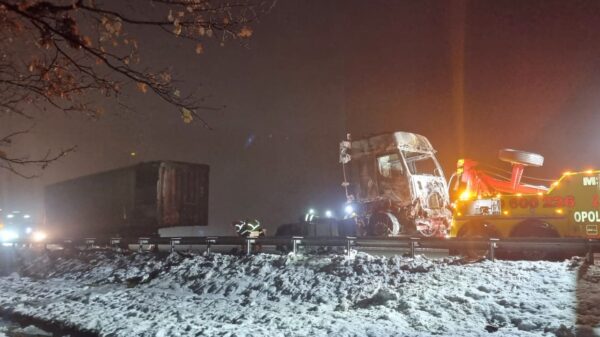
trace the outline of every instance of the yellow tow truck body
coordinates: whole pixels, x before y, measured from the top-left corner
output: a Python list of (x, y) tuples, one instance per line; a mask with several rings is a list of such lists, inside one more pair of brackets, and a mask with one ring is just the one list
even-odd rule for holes
[(581, 172), (567, 172), (545, 192), (539, 192), (532, 194), (519, 193), (509, 194), (498, 194), (489, 196), (473, 195), (462, 195), (454, 204), (454, 215), (450, 233), (451, 237), (493, 237), (502, 238), (525, 237), (564, 237), (600, 239), (600, 170), (589, 170)]

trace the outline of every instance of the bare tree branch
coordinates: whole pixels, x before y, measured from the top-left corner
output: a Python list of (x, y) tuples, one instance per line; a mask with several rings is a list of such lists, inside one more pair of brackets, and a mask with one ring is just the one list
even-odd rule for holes
[[(214, 110), (198, 98), (177, 86), (169, 71), (143, 67), (137, 39), (129, 33), (132, 27), (153, 30), (170, 38), (181, 38), (191, 42), (190, 49), (201, 55), (204, 51), (203, 44), (215, 38), (221, 44), (228, 40), (244, 40), (252, 35), (251, 24), (272, 8), (276, 0), (132, 0), (128, 7), (118, 1), (102, 0), (0, 0), (0, 117), (4, 114), (16, 115), (34, 121), (37, 110), (52, 110), (58, 112), (79, 113), (95, 119), (104, 113), (103, 105), (90, 98), (120, 98), (125, 87), (132, 84), (143, 94), (153, 94), (169, 105), (173, 106), (185, 123), (196, 122), (206, 128), (211, 129), (203, 116), (203, 112)], [(17, 168), (28, 165), (45, 165), (73, 151), (69, 149), (37, 159), (22, 157), (9, 157), (4, 153), (0, 167), (16, 173)], [(0, 139), (0, 146), (9, 144), (15, 136), (22, 135), (21, 130)], [(126, 105), (119, 100), (117, 104)]]
[(40, 170), (44, 170), (52, 163), (72, 152), (76, 150), (76, 147), (67, 148), (53, 153), (49, 149), (44, 156), (36, 158), (31, 158), (28, 156), (12, 157), (2, 150), (2, 148), (6, 148), (13, 144), (15, 138), (29, 133), (33, 127), (32, 125), (29, 129), (14, 131), (0, 138), (0, 168), (4, 169), (24, 178), (30, 179), (39, 176), (36, 174), (27, 174), (22, 168), (30, 168), (33, 166)]

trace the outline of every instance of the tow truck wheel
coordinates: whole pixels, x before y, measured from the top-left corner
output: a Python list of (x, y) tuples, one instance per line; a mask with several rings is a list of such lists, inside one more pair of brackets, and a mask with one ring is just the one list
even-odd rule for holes
[[(511, 238), (555, 238), (560, 236), (553, 227), (549, 224), (540, 220), (527, 220), (518, 225), (511, 234)], [(553, 253), (543, 250), (537, 250), (527, 249), (516, 253), (515, 257), (527, 260), (543, 260), (552, 259), (556, 257)]]
[(369, 220), (368, 233), (371, 236), (383, 237), (392, 236), (398, 235), (400, 231), (400, 225), (398, 220), (391, 214), (378, 213), (371, 216)]
[[(486, 223), (473, 223), (468, 226), (458, 236), (464, 239), (483, 240), (488, 240), (492, 236), (489, 229), (490, 225)], [(489, 249), (486, 244), (485, 248), (470, 244), (459, 250), (462, 255), (471, 260), (480, 259), (486, 258), (489, 253)]]
[(503, 149), (499, 151), (499, 159), (506, 162), (536, 167), (542, 166), (544, 161), (544, 157), (538, 154), (518, 150), (508, 149)]

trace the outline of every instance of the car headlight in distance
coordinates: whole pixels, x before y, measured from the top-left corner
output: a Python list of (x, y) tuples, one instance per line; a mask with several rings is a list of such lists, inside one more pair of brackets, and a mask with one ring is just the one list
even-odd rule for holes
[(35, 242), (40, 242), (44, 241), (47, 237), (47, 235), (45, 232), (41, 231), (34, 231), (32, 235), (32, 240)]
[(18, 233), (16, 231), (5, 229), (1, 230), (0, 231), (0, 241), (5, 242), (9, 242), (17, 240), (19, 237)]

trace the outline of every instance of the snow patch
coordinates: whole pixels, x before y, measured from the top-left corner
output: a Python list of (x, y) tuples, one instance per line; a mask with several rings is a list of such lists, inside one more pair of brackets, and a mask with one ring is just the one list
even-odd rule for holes
[(250, 257), (214, 254), (209, 256), (177, 253), (162, 255), (100, 251), (66, 255), (44, 255), (22, 259), (19, 273), (0, 278), (0, 308), (43, 319), (55, 321), (112, 336), (420, 336), (442, 335), (486, 336), (492, 333), (498, 336), (573, 336), (582, 332), (596, 333), (600, 326), (600, 271), (597, 266), (582, 267), (578, 260), (560, 262), (488, 261), (466, 264), (456, 259), (431, 260), (426, 258), (378, 257), (358, 252), (351, 258), (344, 256), (284, 256), (263, 254)]

